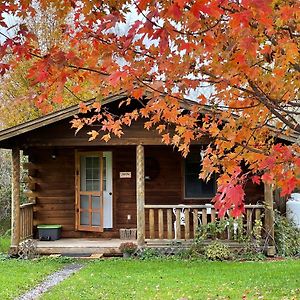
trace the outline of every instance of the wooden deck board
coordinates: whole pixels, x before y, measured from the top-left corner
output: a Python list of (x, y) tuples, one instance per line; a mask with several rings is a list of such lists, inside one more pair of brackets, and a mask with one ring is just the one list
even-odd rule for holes
[[(78, 254), (82, 253), (86, 254), (90, 253), (91, 254), (121, 254), (119, 247), (121, 243), (126, 242), (125, 240), (117, 239), (109, 239), (87, 238), (64, 238), (59, 240), (51, 241), (37, 241), (37, 251), (39, 254), (43, 254), (47, 255), (52, 254), (64, 254), (71, 253)], [(132, 239), (130, 242), (134, 242)]]

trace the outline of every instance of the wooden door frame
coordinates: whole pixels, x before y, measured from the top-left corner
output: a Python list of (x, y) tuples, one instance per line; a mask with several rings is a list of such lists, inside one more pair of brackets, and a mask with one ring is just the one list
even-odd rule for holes
[[(103, 151), (81, 151), (75, 150), (75, 230), (82, 231), (103, 232), (103, 182), (102, 178), (103, 174)], [(80, 158), (82, 155), (87, 156), (91, 155), (92, 156), (97, 156), (101, 158), (100, 161), (100, 192), (86, 192), (80, 193), (80, 179), (81, 175), (80, 170)], [(92, 196), (100, 196), (100, 226), (94, 227), (96, 226), (81, 226), (79, 222), (80, 212), (80, 194), (85, 194), (89, 196), (89, 204)], [(89, 209), (89, 213), (91, 213), (91, 209)]]

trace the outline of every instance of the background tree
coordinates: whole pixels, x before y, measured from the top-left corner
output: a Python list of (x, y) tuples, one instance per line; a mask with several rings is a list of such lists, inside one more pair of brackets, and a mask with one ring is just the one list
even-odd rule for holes
[[(40, 86), (37, 84), (33, 84), (33, 80), (27, 77), (28, 72), (36, 60), (30, 60), (26, 57), (22, 57), (15, 67), (2, 74), (0, 81), (0, 128), (10, 127), (33, 119), (57, 109), (69, 106), (80, 101), (76, 96), (71, 94), (67, 89), (58, 97), (56, 93), (49, 91), (48, 98), (44, 101), (40, 103), (36, 102), (36, 97), (40, 92)], [(27, 26), (29, 31), (36, 37), (31, 46), (38, 50), (42, 53), (47, 54), (52, 47), (69, 47), (62, 35), (62, 26), (65, 19), (57, 17), (54, 6), (50, 6), (44, 9), (40, 8), (34, 16), (24, 18), (21, 26)], [(0, 155), (0, 235), (8, 229), (10, 225), (11, 181), (11, 159), (9, 151), (1, 149)], [(20, 20), (12, 16), (4, 17), (11, 27), (3, 34), (12, 38), (17, 31), (16, 25)], [(2, 60), (2, 62), (7, 62), (20, 58), (10, 50)], [(26, 198), (23, 192), (25, 185), (23, 184), (21, 189), (22, 193), (22, 198)], [(87, 95), (91, 95), (87, 88), (84, 92)], [(38, 2), (34, 5), (38, 8)], [(82, 85), (88, 87), (87, 83)]]
[[(71, 105), (80, 102), (81, 94), (75, 95), (68, 91), (67, 84), (64, 86), (55, 85), (47, 91), (47, 97), (43, 101), (39, 101), (38, 96), (41, 92), (42, 87), (39, 83), (28, 77), (28, 72), (36, 62), (38, 58), (29, 59), (26, 57), (20, 57), (9, 50), (5, 57), (3, 57), (3, 61), (10, 61), (19, 60), (14, 68), (10, 68), (1, 78), (0, 91), (1, 98), (0, 103), (0, 121), (3, 127), (10, 127), (31, 120), (49, 112), (63, 108)], [(62, 33), (63, 25), (66, 20), (65, 16), (59, 17), (56, 12), (55, 8), (50, 2), (49, 6), (42, 8), (36, 0), (33, 4), (35, 8), (36, 12), (33, 16), (28, 15), (21, 20), (16, 17), (11, 16), (5, 18), (10, 25), (10, 27), (3, 35), (13, 37), (17, 32), (17, 27), (21, 25), (27, 28), (30, 33), (34, 38), (31, 43), (31, 47), (43, 55), (47, 55), (52, 48), (56, 48), (66, 49), (70, 47), (69, 42)], [(88, 84), (83, 82), (82, 87), (85, 95), (91, 98), (92, 94), (89, 90)]]
[[(282, 145), (279, 138), (283, 135), (297, 138), (300, 131), (298, 116), (299, 112), (300, 40), (300, 4), (298, 0), (215, 0), (207, 1), (197, 0), (151, 1), (140, 0), (124, 1), (53, 1), (40, 0), (39, 7), (43, 8), (53, 5), (58, 17), (65, 18), (62, 35), (70, 47), (54, 46), (45, 51), (35, 46), (35, 35), (22, 25), (14, 38), (6, 39), (1, 48), (2, 57), (12, 51), (19, 59), (0, 65), (1, 72), (16, 68), (20, 60), (26, 58), (32, 63), (27, 76), (39, 89), (33, 100), (40, 104), (51, 100), (52, 92), (56, 95), (53, 100), (60, 98), (66, 85), (73, 94), (80, 93), (83, 88), (82, 82), (88, 82), (98, 99), (122, 89), (127, 91), (129, 96), (143, 104), (143, 108), (121, 116), (110, 115), (95, 103), (94, 112), (98, 117), (90, 120), (103, 123), (102, 132), (90, 131), (91, 138), (102, 138), (108, 141), (112, 133), (121, 137), (122, 127), (139, 118), (145, 118), (145, 128), (155, 126), (162, 135), (163, 142), (177, 147), (186, 156), (190, 143), (204, 136), (208, 136), (212, 139), (205, 152), (201, 177), (208, 178), (215, 172), (219, 174), (218, 181), (219, 187), (215, 200), (221, 214), (233, 205), (233, 214), (237, 215), (243, 211), (244, 192), (243, 187), (246, 181), (273, 183), (280, 188), (282, 196), (288, 194), (299, 184), (299, 146), (292, 137), (290, 145)], [(35, 15), (38, 11), (30, 0), (2, 2), (2, 11), (14, 14), (21, 20)], [(79, 128), (83, 127), (83, 121), (75, 120), (73, 126)], [(242, 169), (243, 164), (247, 166), (246, 174)], [(150, 101), (143, 101), (146, 94)], [(83, 112), (89, 109), (82, 105)]]

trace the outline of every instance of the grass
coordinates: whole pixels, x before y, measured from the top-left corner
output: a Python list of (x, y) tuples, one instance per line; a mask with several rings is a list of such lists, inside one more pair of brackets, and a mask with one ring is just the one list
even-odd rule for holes
[(18, 296), (37, 285), (40, 282), (48, 275), (56, 271), (64, 265), (64, 261), (59, 260), (43, 259), (28, 261), (29, 260), (6, 259), (10, 244), (10, 233), (8, 229), (10, 224), (10, 220), (1, 220), (0, 223), (0, 300), (13, 299)]
[(64, 262), (47, 259), (43, 259), (34, 261), (29, 261), (13, 259), (0, 260), (0, 300), (13, 299), (33, 287), (38, 283), (44, 279), (47, 275), (52, 273), (62, 267), (63, 263)]
[(300, 299), (300, 260), (253, 262), (211, 262), (168, 260), (148, 260), (144, 261), (132, 260), (103, 260), (89, 263), (86, 267), (45, 294), (41, 299), (45, 300), (66, 299), (184, 299), (242, 299), (243, 295), (247, 299)]
[(10, 219), (8, 218), (6, 219), (1, 219), (0, 222), (0, 254), (3, 253), (7, 253), (9, 249), (10, 245), (10, 230), (9, 232), (10, 224)]
[(5, 236), (0, 236), (0, 253), (8, 253), (10, 245), (10, 236), (8, 235), (3, 235)]
[(11, 224), (10, 218), (6, 218), (4, 219), (0, 219), (0, 235), (2, 235), (6, 233), (10, 228)]

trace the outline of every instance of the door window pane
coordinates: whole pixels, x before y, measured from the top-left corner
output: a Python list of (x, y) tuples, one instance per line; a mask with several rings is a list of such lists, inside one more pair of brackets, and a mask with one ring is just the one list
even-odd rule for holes
[(100, 197), (98, 196), (92, 196), (92, 210), (96, 209), (100, 209)]
[(80, 225), (89, 225), (89, 213), (87, 212), (80, 212)]
[(92, 213), (92, 226), (100, 226), (100, 213), (98, 212), (94, 213)]
[(86, 156), (81, 156), (80, 163), (80, 177), (81, 175), (80, 181), (81, 191), (100, 191), (100, 157)]
[(86, 185), (85, 183), (86, 189), (86, 191), (93, 191), (93, 180), (86, 180)]
[(89, 207), (89, 199), (88, 195), (80, 195), (80, 208), (83, 209), (88, 209)]
[(95, 179), (93, 180), (98, 179), (100, 178), (99, 174), (100, 176), (100, 172), (99, 168), (93, 168), (92, 171), (92, 179)]
[(99, 180), (93, 180), (93, 184), (92, 191), (100, 191), (100, 184)]

